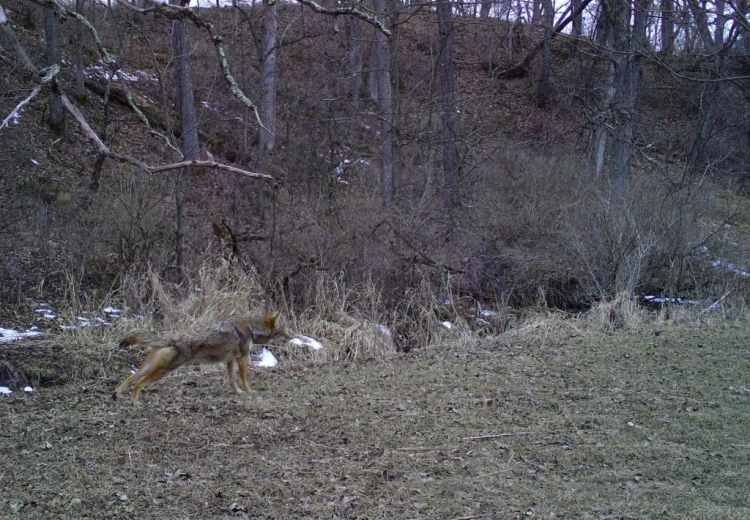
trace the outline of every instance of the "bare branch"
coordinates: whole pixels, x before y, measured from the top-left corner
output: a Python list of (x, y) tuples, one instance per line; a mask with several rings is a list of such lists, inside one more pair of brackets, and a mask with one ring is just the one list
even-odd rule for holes
[(20, 43), (9, 23), (2, 5), (0, 5), (0, 26), (13, 45), (16, 55), (19, 60), (27, 70), (33, 73), (38, 73), (38, 69), (31, 60)]
[[(220, 67), (228, 84), (229, 84), (232, 95), (255, 112), (258, 119), (257, 108), (249, 98), (242, 91), (231, 73), (222, 41), (223, 39), (210, 22), (204, 20), (193, 11), (188, 8), (171, 4), (158, 4), (149, 8), (139, 8), (123, 0), (118, 0), (119, 4), (129, 9), (142, 14), (147, 14), (153, 12), (162, 16), (168, 19), (181, 19), (185, 18), (191, 21), (197, 26), (206, 30), (209, 34), (216, 49)], [(55, 0), (33, 0), (36, 1), (57, 1)]]
[(384, 24), (375, 17), (367, 14), (359, 9), (354, 5), (350, 6), (331, 8), (324, 7), (311, 0), (296, 0), (300, 3), (310, 8), (314, 11), (318, 13), (334, 16), (348, 15), (359, 19), (373, 26), (374, 27), (386, 36), (390, 38), (391, 34), (390, 30), (386, 28)]
[[(52, 88), (57, 91), (64, 107), (77, 121), (86, 135), (95, 143), (101, 154), (122, 163), (133, 165), (148, 173), (157, 173), (183, 167), (192, 167), (215, 168), (266, 181), (272, 181), (274, 177), (264, 174), (246, 171), (236, 167), (210, 161), (188, 161), (164, 166), (151, 166), (135, 158), (111, 151), (90, 126), (81, 111), (73, 104), (55, 79), (60, 70), (58, 64), (43, 70), (44, 74), (39, 85), (32, 91), (31, 95), (19, 104), (3, 122), (0, 129), (6, 126), (15, 113), (37, 95), (45, 84), (52, 83)], [(31, 0), (36, 4), (52, 9), (58, 16), (76, 18), (90, 31), (105, 62), (113, 75), (119, 70), (119, 66), (104, 46), (96, 30), (83, 15), (67, 9), (56, 0)], [(221, 37), (215, 33), (211, 24), (203, 21), (192, 13), (176, 6), (171, 10), (167, 9), (168, 14), (175, 10), (178, 14), (171, 17), (180, 17), (182, 13), (188, 13), (187, 17), (200, 26), (210, 29), (214, 37), (214, 43), (220, 46), (219, 56), (223, 58), (223, 47), (221, 47)], [(124, 80), (121, 79), (130, 106), (146, 124), (152, 134), (161, 135), (153, 130), (146, 117), (136, 105)], [(224, 58), (223, 63), (226, 67), (226, 73), (239, 91)], [(0, 5), (0, 22), (4, 25), (8, 22)], [(246, 97), (247, 105), (255, 110), (254, 106)], [(150, 10), (135, 10), (146, 12)]]
[(167, 165), (157, 166), (151, 166), (139, 160), (132, 157), (114, 152), (109, 149), (92, 129), (79, 109), (72, 103), (64, 92), (59, 91), (60, 96), (64, 107), (69, 111), (78, 122), (86, 135), (96, 144), (101, 154), (117, 161), (135, 166), (148, 173), (157, 173), (185, 167), (192, 167), (215, 168), (237, 173), (252, 178), (260, 179), (269, 182), (273, 180), (272, 176), (264, 174), (246, 171), (236, 167), (214, 162), (216, 161), (186, 161)]
[[(526, 73), (529, 66), (538, 53), (543, 49), (544, 40), (541, 40), (524, 58), (521, 62), (510, 68), (497, 74), (496, 77), (507, 78), (512, 78), (523, 77)], [(551, 33), (551, 38), (558, 36), (570, 22), (574, 20), (587, 7), (591, 0), (583, 0), (579, 6), (567, 17), (560, 20)]]
[(259, 173), (246, 171), (229, 165), (218, 163), (212, 160), (204, 161), (194, 160), (192, 161), (185, 161), (177, 163), (160, 166), (151, 167), (147, 167), (147, 171), (150, 173), (158, 173), (175, 169), (195, 167), (210, 168), (215, 168), (237, 173), (252, 178), (268, 181), (274, 180), (270, 175)]
[(0, 130), (5, 127), (8, 127), (8, 123), (19, 110), (33, 99), (40, 92), (44, 85), (50, 83), (60, 71), (60, 66), (55, 64), (50, 67), (43, 70), (44, 75), (41, 79), (41, 81), (34, 89), (28, 97), (20, 102), (3, 121), (0, 125)]

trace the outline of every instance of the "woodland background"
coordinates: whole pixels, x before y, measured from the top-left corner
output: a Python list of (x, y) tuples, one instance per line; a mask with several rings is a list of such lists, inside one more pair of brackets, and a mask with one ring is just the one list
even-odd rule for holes
[[(228, 264), (259, 283), (255, 302), (293, 313), (313, 307), (332, 293), (347, 295), (342, 307), (404, 327), (405, 346), (423, 311), (450, 301), (454, 314), (467, 315), (484, 305), (504, 310), (541, 307), (578, 312), (605, 301), (630, 301), (646, 295), (724, 303), (725, 311), (744, 302), (747, 214), (749, 36), (747, 2), (579, 0), (569, 3), (539, 1), (327, 3), (266, 1), (184, 7), (177, 5), (3, 0), (0, 106), (0, 198), (1, 300), (11, 309), (26, 298), (87, 297), (95, 305), (113, 296), (133, 307), (146, 293), (123, 289), (133, 281), (155, 279), (177, 293), (193, 290), (202, 270)], [(23, 105), (37, 85), (41, 92)], [(507, 318), (492, 325), (503, 331)], [(197, 159), (189, 168), (173, 166)]]

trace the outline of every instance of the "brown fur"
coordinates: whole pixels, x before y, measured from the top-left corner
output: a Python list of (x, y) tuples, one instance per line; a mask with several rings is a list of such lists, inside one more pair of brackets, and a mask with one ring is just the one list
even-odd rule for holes
[(135, 384), (131, 402), (136, 405), (141, 391), (146, 385), (158, 380), (183, 365), (193, 365), (225, 363), (230, 385), (238, 393), (242, 392), (235, 382), (235, 363), (239, 370), (245, 392), (249, 393), (250, 389), (247, 380), (247, 362), (251, 345), (256, 344), (265, 344), (279, 336), (290, 340), (290, 335), (276, 324), (278, 315), (269, 315), (262, 317), (251, 315), (234, 315), (220, 322), (206, 332), (172, 340), (160, 338), (152, 333), (143, 331), (133, 332), (121, 341), (120, 347), (136, 344), (148, 346), (152, 349), (141, 365), (138, 371), (127, 378), (116, 388), (114, 398), (121, 397), (131, 384)]

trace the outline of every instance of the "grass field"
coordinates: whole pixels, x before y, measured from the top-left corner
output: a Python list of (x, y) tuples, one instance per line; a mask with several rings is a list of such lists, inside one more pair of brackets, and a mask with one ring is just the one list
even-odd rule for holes
[(464, 347), (439, 346), (384, 360), (329, 364), (289, 362), (272, 371), (257, 371), (251, 379), (254, 397), (246, 400), (229, 392), (221, 368), (183, 369), (143, 392), (139, 409), (111, 398), (115, 377), (0, 396), (0, 518), (340, 518), (373, 519), (587, 518), (596, 519), (693, 518), (750, 519), (750, 324), (726, 322), (709, 326), (679, 326), (611, 334), (588, 333), (556, 340), (532, 334), (484, 338)]

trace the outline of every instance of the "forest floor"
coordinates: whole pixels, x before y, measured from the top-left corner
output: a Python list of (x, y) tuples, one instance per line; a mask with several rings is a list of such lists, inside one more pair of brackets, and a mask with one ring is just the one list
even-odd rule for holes
[(750, 518), (748, 466), (750, 462), (750, 323), (722, 322), (709, 325), (653, 327), (635, 332), (574, 334), (559, 340), (529, 336), (523, 341), (502, 336), (482, 339), (466, 347), (424, 349), (385, 360), (338, 364), (283, 363), (272, 371), (256, 371), (251, 379), (252, 398), (230, 394), (220, 366), (181, 370), (143, 391), (139, 408), (110, 397), (120, 375), (0, 396), (0, 518), (275, 518), (442, 519), (539, 518), (623, 519), (664, 518)]

